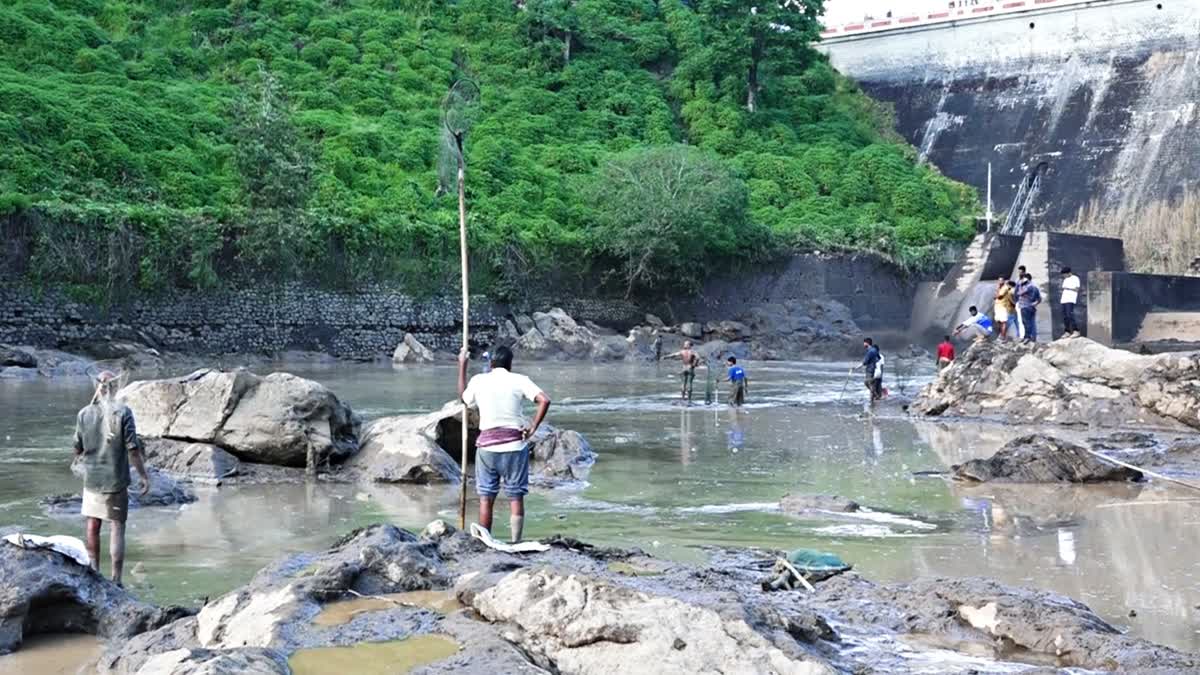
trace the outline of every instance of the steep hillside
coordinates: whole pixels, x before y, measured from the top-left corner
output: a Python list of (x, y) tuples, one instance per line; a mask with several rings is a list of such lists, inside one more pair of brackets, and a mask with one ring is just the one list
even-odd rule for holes
[(749, 10), (752, 1), (464, 0), (9, 0), (0, 12), (0, 211), (21, 224), (32, 253), (30, 276), (103, 289), (219, 284), (225, 275), (248, 270), (285, 276), (312, 274), (337, 282), (387, 278), (430, 289), (452, 278), (456, 267), (456, 201), (439, 189), (440, 101), (453, 81), (469, 76), (482, 90), (482, 113), (468, 141), (471, 232), (479, 287), (501, 293), (526, 279), (608, 279), (615, 288), (647, 289), (688, 283), (706, 269), (794, 247), (873, 250), (906, 263), (918, 263), (941, 242), (965, 238), (977, 200), (973, 191), (915, 163), (915, 154), (891, 133), (891, 114), (862, 95), (810, 47), (820, 0), (806, 0), (807, 10)]

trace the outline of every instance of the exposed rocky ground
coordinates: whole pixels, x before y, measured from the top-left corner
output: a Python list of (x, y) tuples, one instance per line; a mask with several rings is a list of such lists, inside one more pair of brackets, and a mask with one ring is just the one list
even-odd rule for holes
[[(1006, 586), (985, 578), (931, 578), (881, 585), (849, 572), (817, 583), (815, 592), (761, 590), (774, 556), (752, 550), (713, 550), (708, 564), (686, 565), (649, 558), (642, 552), (594, 548), (571, 539), (553, 538), (550, 552), (520, 556), (496, 552), (438, 522), (420, 536), (382, 524), (351, 533), (326, 551), (289, 555), (259, 572), (249, 584), (207, 602), (194, 617), (137, 603), (121, 590), (59, 554), (0, 545), (0, 595), (5, 639), (11, 650), (30, 632), (63, 628), (62, 615), (78, 617), (69, 628), (114, 637), (138, 636), (111, 642), (99, 666), (101, 674), (288, 673), (287, 661), (315, 648), (354, 645), (434, 635), (451, 638), (459, 649), (414, 671), (424, 673), (784, 673), (907, 672), (913, 657), (947, 658), (927, 645), (969, 653), (953, 657), (975, 672), (989, 672), (992, 662), (978, 655), (1062, 668), (1186, 673), (1200, 667), (1200, 657), (1126, 636), (1078, 602), (1052, 593)], [(431, 589), (450, 589), (464, 609), (413, 605), (381, 599), (331, 622), (319, 618), (340, 599)]]
[(1141, 355), (1109, 348), (1085, 338), (1071, 338), (1047, 344), (1025, 345), (987, 341), (975, 343), (920, 393), (910, 410), (928, 416), (994, 417), (1015, 423), (1042, 422), (1115, 428), (1153, 427), (1183, 430), (1200, 430), (1200, 352)]
[[(846, 306), (831, 300), (769, 304), (753, 307), (730, 320), (704, 323), (684, 321), (676, 325), (668, 325), (654, 315), (647, 315), (645, 323), (622, 335), (589, 322), (578, 322), (561, 309), (516, 316), (503, 322), (498, 333), (499, 342), (512, 346), (519, 358), (538, 360), (652, 360), (655, 356), (654, 339), (661, 336), (663, 355), (678, 351), (685, 340), (692, 340), (702, 357), (713, 361), (731, 356), (764, 360), (819, 358), (843, 358), (856, 354), (863, 337)], [(402, 351), (407, 359), (412, 351), (406, 348)]]
[(25, 637), (33, 634), (83, 632), (111, 639), (128, 638), (173, 622), (190, 612), (176, 607), (160, 608), (137, 600), (133, 595), (65, 555), (51, 550), (29, 550), (0, 541), (0, 655), (19, 649)]

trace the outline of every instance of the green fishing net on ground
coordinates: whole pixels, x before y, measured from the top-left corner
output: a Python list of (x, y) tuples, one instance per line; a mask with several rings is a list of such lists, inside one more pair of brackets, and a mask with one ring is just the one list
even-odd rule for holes
[[(852, 569), (852, 565), (845, 562), (836, 554), (808, 549), (798, 549), (786, 554), (786, 561), (810, 583), (817, 583)], [(788, 567), (777, 560), (772, 569), (772, 577), (762, 583), (763, 591), (793, 589), (803, 585)]]

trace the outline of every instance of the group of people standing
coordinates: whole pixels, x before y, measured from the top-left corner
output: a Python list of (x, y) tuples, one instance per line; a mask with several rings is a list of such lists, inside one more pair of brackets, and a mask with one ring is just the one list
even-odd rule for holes
[[(689, 405), (692, 399), (696, 371), (700, 366), (709, 367), (694, 349), (693, 343), (689, 340), (685, 340), (680, 351), (668, 355), (668, 357), (680, 356), (683, 368), (681, 375), (681, 400)], [(743, 406), (748, 389), (748, 378), (743, 367), (738, 365), (736, 357), (730, 355), (726, 360), (726, 373), (716, 382), (730, 382), (730, 388), (728, 401), (730, 405), (737, 407)], [(713, 391), (706, 391), (706, 403), (712, 402)], [(656, 350), (656, 358), (661, 358), (660, 352)], [(656, 338), (656, 345), (660, 344), (660, 338)]]
[[(969, 316), (955, 328), (952, 335), (957, 336), (966, 331), (974, 331), (976, 339), (986, 339), (995, 335), (1001, 340), (1018, 340), (1023, 343), (1032, 343), (1038, 341), (1037, 310), (1043, 301), (1042, 292), (1025, 266), (1019, 266), (1016, 280), (1001, 277), (997, 282), (993, 304), (993, 316), (989, 316), (972, 305), (968, 310)], [(1061, 269), (1062, 276), (1060, 306), (1064, 328), (1063, 337), (1075, 337), (1081, 335), (1075, 316), (1075, 309), (1082, 284), (1080, 278), (1072, 272), (1070, 266)], [(953, 360), (954, 354), (951, 336), (947, 335), (938, 349), (938, 367), (943, 368)]]

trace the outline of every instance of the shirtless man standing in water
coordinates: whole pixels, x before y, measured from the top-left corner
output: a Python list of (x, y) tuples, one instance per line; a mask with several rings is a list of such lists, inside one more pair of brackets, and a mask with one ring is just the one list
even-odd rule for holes
[(681, 358), (683, 366), (683, 370), (681, 374), (682, 382), (681, 399), (688, 402), (691, 401), (696, 368), (700, 365), (701, 360), (698, 354), (693, 351), (692, 341), (688, 340), (683, 343), (683, 347), (678, 354)]

